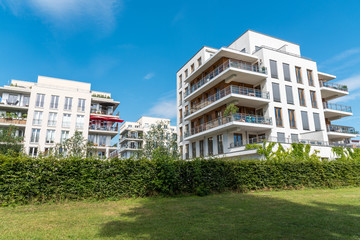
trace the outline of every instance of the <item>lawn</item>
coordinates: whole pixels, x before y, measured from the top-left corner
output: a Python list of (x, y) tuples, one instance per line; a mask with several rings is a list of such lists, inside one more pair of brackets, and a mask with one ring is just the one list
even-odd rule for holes
[(303, 190), (258, 192), (243, 194), (231, 193), (211, 195), (204, 197), (154, 198), (128, 199), (117, 201), (85, 202), (72, 202), (56, 204), (32, 205), (0, 208), (0, 239), (157, 239), (318, 239), (360, 239), (360, 188), (342, 188), (344, 189), (322, 190), (315, 189)]

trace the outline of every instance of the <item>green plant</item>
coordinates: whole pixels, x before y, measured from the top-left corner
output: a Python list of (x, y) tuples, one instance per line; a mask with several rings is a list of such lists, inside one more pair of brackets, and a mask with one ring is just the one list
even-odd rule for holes
[(232, 103), (233, 104), (229, 104), (226, 108), (224, 112), (224, 116), (227, 117), (230, 115), (236, 114), (239, 110), (239, 109), (236, 105)]

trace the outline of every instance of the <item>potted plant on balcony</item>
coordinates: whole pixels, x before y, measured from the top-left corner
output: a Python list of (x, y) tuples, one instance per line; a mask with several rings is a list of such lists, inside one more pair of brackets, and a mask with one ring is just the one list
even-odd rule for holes
[(342, 90), (346, 91), (347, 89), (347, 85), (343, 85), (342, 88)]
[(229, 104), (226, 108), (224, 112), (224, 116), (227, 117), (227, 118), (230, 122), (231, 118), (231, 116), (233, 116), (237, 113), (239, 109), (236, 105), (232, 103), (233, 104)]

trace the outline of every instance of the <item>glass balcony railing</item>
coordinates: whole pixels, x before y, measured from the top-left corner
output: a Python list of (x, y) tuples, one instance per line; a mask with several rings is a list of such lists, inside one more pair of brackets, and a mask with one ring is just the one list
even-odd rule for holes
[(348, 87), (345, 85), (343, 85), (335, 83), (325, 82), (320, 80), (320, 86), (322, 87), (326, 87), (334, 89), (343, 91), (348, 92)]
[(349, 106), (347, 106), (339, 104), (330, 103), (324, 102), (323, 105), (325, 109), (328, 109), (340, 111), (347, 112), (351, 113), (352, 111), (351, 107)]
[(252, 65), (241, 61), (230, 59), (224, 63), (215, 68), (215, 69), (205, 76), (198, 82), (185, 92), (185, 97), (186, 97), (201, 87), (205, 84), (211, 81), (216, 77), (226, 70), (231, 67), (234, 68), (245, 70), (253, 72), (266, 74), (267, 73), (266, 68), (264, 68), (260, 69), (258, 65)]
[(196, 127), (191, 129), (191, 135), (189, 132), (185, 132), (185, 137), (199, 133), (219, 126), (232, 122), (239, 122), (256, 124), (260, 124), (271, 125), (272, 123), (272, 119), (261, 116), (256, 115), (240, 114), (236, 114), (226, 117), (221, 117), (212, 121), (202, 124)]
[(118, 131), (118, 127), (117, 126), (101, 125), (97, 125), (91, 124), (93, 125), (89, 125), (89, 130), (93, 130), (108, 131)]
[(186, 111), (185, 113), (185, 117), (200, 110), (201, 109), (221, 99), (231, 94), (237, 94), (262, 99), (269, 99), (269, 92), (263, 92), (257, 89), (252, 88), (240, 87), (238, 86), (232, 85), (223, 89), (217, 93), (210, 96), (199, 104), (193, 106), (192, 109)]
[(354, 129), (356, 128), (351, 127), (335, 125), (327, 125), (327, 131), (330, 132), (346, 133), (351, 134), (359, 134), (359, 132)]

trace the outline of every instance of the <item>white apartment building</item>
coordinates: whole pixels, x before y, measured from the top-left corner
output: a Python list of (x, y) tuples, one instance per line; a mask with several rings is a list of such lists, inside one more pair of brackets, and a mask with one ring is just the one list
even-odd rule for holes
[[(183, 159), (205, 156), (237, 157), (244, 158), (256, 157), (256, 150), (246, 150), (245, 145), (265, 141), (282, 142), (286, 148), (292, 143), (303, 143), (310, 144), (313, 150), (318, 150), (321, 157), (327, 158), (331, 157), (331, 150), (329, 146), (349, 143), (351, 138), (356, 137), (358, 133), (353, 127), (333, 125), (332, 121), (353, 115), (351, 107), (332, 103), (331, 100), (349, 94), (347, 87), (330, 82), (337, 77), (330, 74), (324, 73), (318, 71), (316, 62), (300, 55), (300, 45), (249, 30), (227, 47), (216, 49), (208, 47), (201, 48), (177, 73), (178, 126), (179, 146)], [(238, 108), (237, 113), (224, 116), (224, 111), (229, 104), (234, 104)]]
[(152, 129), (150, 128), (162, 122), (166, 131), (170, 138), (177, 134), (176, 127), (174, 126), (170, 126), (170, 119), (162, 118), (148, 117), (142, 116), (138, 121), (134, 122), (126, 122), (120, 127), (119, 142), (119, 156), (123, 158), (129, 158), (136, 155), (137, 151), (141, 150), (145, 144), (144, 137), (147, 132)]
[(0, 129), (12, 125), (19, 127), (18, 134), (24, 137), (24, 149), (27, 154), (35, 156), (41, 153), (46, 153), (57, 144), (74, 135), (75, 131), (82, 132), (84, 138), (93, 143), (98, 155), (104, 157), (108, 157), (112, 151), (116, 151), (117, 146), (111, 146), (111, 141), (118, 133), (118, 123), (124, 121), (113, 115), (120, 102), (111, 99), (111, 94), (107, 93), (92, 91), (90, 83), (86, 83), (61, 79), (39, 76), (36, 83), (23, 81), (13, 80), (9, 86), (0, 87)]

